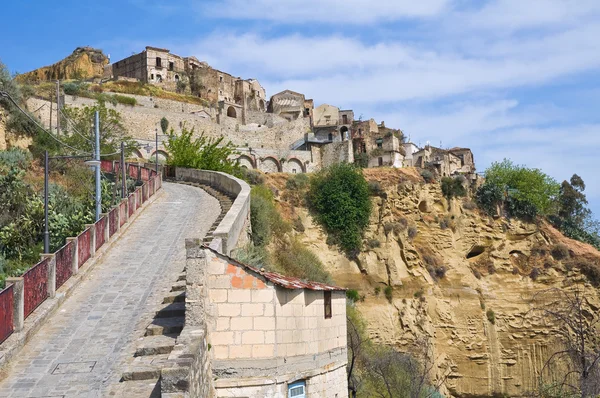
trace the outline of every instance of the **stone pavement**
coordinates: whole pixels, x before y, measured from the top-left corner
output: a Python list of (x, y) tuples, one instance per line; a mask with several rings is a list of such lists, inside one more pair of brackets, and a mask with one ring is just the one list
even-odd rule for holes
[(101, 259), (55, 314), (38, 332), (13, 361), (6, 378), (0, 382), (0, 397), (103, 397), (108, 395), (108, 390), (119, 381), (123, 364), (127, 361), (138, 329), (144, 327), (145, 314), (157, 305), (185, 265), (185, 238), (203, 238), (221, 211), (217, 200), (198, 188), (184, 185), (164, 183), (163, 188), (165, 192), (149, 205)]

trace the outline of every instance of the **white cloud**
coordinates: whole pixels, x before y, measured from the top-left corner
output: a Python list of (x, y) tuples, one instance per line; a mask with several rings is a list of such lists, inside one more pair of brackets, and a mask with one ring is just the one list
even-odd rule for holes
[(436, 15), (443, 11), (448, 4), (450, 0), (382, 0), (375, 2), (370, 0), (234, 0), (206, 1), (200, 8), (202, 14), (208, 17), (223, 17), (235, 19), (265, 20), (269, 21), (287, 23), (320, 22), (330, 24), (366, 24), (385, 21), (391, 21), (408, 18), (427, 17)]

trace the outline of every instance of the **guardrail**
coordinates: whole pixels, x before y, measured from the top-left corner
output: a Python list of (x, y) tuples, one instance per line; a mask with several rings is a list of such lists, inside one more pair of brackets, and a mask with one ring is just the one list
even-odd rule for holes
[[(126, 164), (126, 173), (134, 179), (143, 181), (143, 184), (100, 218), (95, 224), (87, 225), (84, 231), (74, 238), (67, 238), (66, 244), (55, 253), (42, 255), (42, 259), (19, 278), (7, 278), (5, 290), (0, 291), (0, 344), (6, 340), (12, 333), (21, 331), (25, 320), (47, 299), (55, 297), (56, 291), (77, 272), (87, 262), (94, 257), (95, 253), (116, 234), (119, 230), (140, 207), (162, 187), (162, 178), (152, 170), (133, 164)], [(119, 162), (107, 161), (102, 161), (101, 167), (104, 172), (119, 172), (120, 168)]]
[(228, 255), (235, 249), (249, 219), (250, 209), (250, 186), (244, 181), (225, 173), (220, 172), (176, 167), (176, 168), (166, 167), (166, 176), (175, 177), (176, 180), (207, 185), (233, 198), (235, 198), (230, 209), (212, 234), (214, 238), (211, 246), (221, 253)]

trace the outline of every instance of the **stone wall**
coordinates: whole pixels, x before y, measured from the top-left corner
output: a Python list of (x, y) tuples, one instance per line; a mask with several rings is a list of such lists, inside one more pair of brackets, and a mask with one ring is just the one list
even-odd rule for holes
[(245, 232), (247, 233), (250, 227), (249, 221), (250, 213), (250, 186), (244, 181), (230, 175), (220, 172), (202, 170), (179, 168), (176, 168), (176, 179), (184, 181), (208, 185), (221, 192), (235, 198), (229, 210), (226, 214), (213, 233), (214, 237), (220, 239), (220, 245), (218, 249), (221, 253), (229, 254), (238, 246), (238, 242)]
[(352, 163), (354, 162), (354, 158), (352, 145), (352, 141), (343, 141), (339, 142), (334, 142), (330, 144), (326, 145), (321, 148), (322, 154), (322, 167), (327, 167), (333, 164), (341, 163), (343, 162)]

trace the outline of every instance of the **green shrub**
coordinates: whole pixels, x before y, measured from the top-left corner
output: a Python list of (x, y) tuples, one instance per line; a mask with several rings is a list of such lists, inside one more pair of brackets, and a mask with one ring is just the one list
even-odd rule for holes
[(235, 173), (235, 176), (242, 179), (248, 183), (252, 185), (260, 185), (264, 183), (265, 179), (264, 175), (260, 171), (247, 169), (243, 167), (239, 167)]
[(398, 235), (402, 232), (406, 230), (408, 227), (408, 220), (405, 218), (400, 218), (397, 222), (393, 224), (393, 229), (394, 233)]
[(380, 241), (377, 239), (370, 239), (368, 242), (368, 247), (372, 249), (377, 248), (379, 248), (381, 245)]
[(534, 281), (536, 281), (538, 278), (540, 274), (540, 269), (537, 267), (533, 267), (531, 271), (529, 277)]
[(468, 210), (473, 210), (477, 208), (477, 204), (475, 202), (471, 201), (467, 201), (463, 203), (463, 209)]
[(551, 249), (551, 254), (554, 259), (559, 261), (561, 260), (570, 258), (570, 254), (569, 250), (567, 246), (563, 244), (555, 244)]
[(423, 289), (419, 289), (421, 290), (416, 291), (413, 296), (416, 298), (420, 299), (420, 298), (424, 296), (424, 292)]
[(492, 309), (488, 309), (486, 312), (486, 316), (488, 320), (491, 324), (495, 324), (495, 314), (493, 310)]
[(363, 153), (355, 153), (354, 156), (354, 161), (357, 166), (361, 168), (366, 168), (368, 167), (369, 157), (367, 153), (361, 152)]
[(62, 85), (63, 90), (66, 95), (69, 95), (76, 96), (80, 95), (83, 90), (85, 86), (82, 83), (78, 82), (67, 82)]
[(307, 174), (302, 173), (300, 174), (296, 174), (291, 176), (286, 182), (286, 189), (291, 190), (301, 190), (306, 188), (309, 184), (309, 178)]
[(460, 197), (465, 196), (467, 192), (459, 178), (443, 177), (441, 183), (441, 187), (443, 195), (447, 198), (450, 199), (454, 197)]
[(376, 288), (375, 286), (374, 292), (375, 296), (379, 296), (379, 295), (381, 291), (381, 289), (378, 285)]
[(297, 217), (294, 221), (293, 226), (294, 230), (301, 233), (305, 232), (305, 228), (300, 217)]
[(392, 232), (394, 227), (393, 228), (393, 223), (392, 223), (389, 222), (384, 224), (384, 232), (386, 236), (391, 232)]
[(356, 302), (360, 300), (360, 296), (358, 291), (354, 289), (350, 289), (346, 291), (346, 294), (347, 298), (353, 302)]
[(166, 117), (162, 117), (160, 121), (160, 126), (163, 134), (166, 134), (168, 129), (169, 123), (168, 119)]
[(435, 180), (434, 176), (432, 172), (428, 170), (422, 170), (420, 174), (425, 181), (427, 183), (431, 183), (435, 181)]
[(316, 219), (335, 240), (346, 253), (360, 249), (363, 233), (369, 222), (371, 207), (368, 185), (360, 170), (352, 165), (344, 163), (334, 165), (318, 173), (311, 181), (309, 197), (310, 208), (316, 213)]
[(412, 240), (413, 239), (417, 236), (418, 232), (418, 230), (416, 226), (410, 226), (408, 229), (408, 238)]
[(286, 243), (277, 248), (273, 254), (275, 264), (280, 271), (284, 274), (306, 280), (324, 283), (331, 283), (331, 278), (318, 256), (305, 246), (299, 240), (294, 240), (289, 244)]
[(384, 289), (384, 295), (389, 302), (392, 303), (393, 295), (393, 290), (391, 286), (386, 286)]
[(290, 230), (289, 226), (282, 218), (275, 206), (272, 192), (265, 186), (258, 185), (251, 188), (251, 212), (252, 238), (253, 244), (260, 247), (267, 245), (270, 241), (273, 234), (281, 236)]
[(476, 193), (476, 201), (480, 208), (486, 213), (491, 216), (495, 216), (497, 212), (497, 205), (502, 201), (504, 197), (504, 193), (502, 188), (496, 185), (485, 182), (482, 186), (480, 186)]
[(383, 197), (385, 196), (385, 192), (378, 181), (369, 181), (368, 183), (369, 191), (370, 195)]
[(600, 286), (600, 265), (585, 259), (582, 259), (578, 261), (577, 265), (580, 269), (583, 274), (589, 279), (592, 284), (596, 286)]
[(116, 102), (120, 104), (126, 105), (133, 106), (137, 105), (137, 101), (135, 98), (127, 96), (116, 94), (112, 96)]

